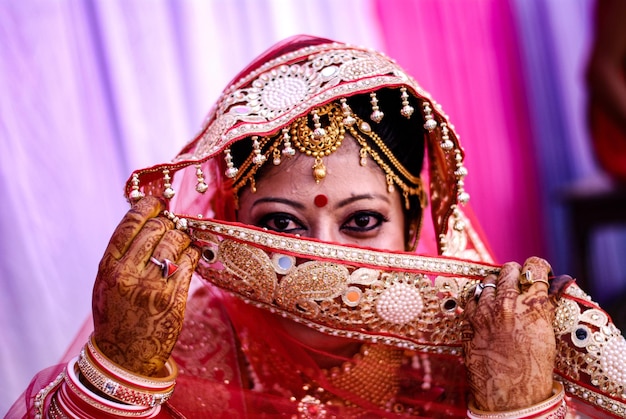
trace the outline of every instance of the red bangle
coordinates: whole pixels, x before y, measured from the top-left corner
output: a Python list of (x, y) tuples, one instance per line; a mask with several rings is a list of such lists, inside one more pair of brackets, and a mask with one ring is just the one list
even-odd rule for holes
[(79, 378), (78, 359), (76, 356), (68, 364), (65, 372), (63, 384), (55, 395), (57, 408), (68, 417), (77, 418), (101, 417), (105, 414), (124, 417), (132, 417), (136, 418), (149, 417), (157, 413), (160, 409), (159, 405), (152, 407), (130, 405), (107, 399), (93, 392), (82, 383)]

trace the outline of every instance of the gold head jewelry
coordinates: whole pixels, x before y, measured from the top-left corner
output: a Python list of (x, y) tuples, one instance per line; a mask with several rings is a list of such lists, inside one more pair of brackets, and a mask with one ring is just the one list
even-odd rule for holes
[[(312, 174), (315, 182), (320, 183), (326, 176), (326, 167), (322, 159), (337, 150), (343, 142), (347, 130), (361, 147), (359, 155), (361, 165), (366, 166), (368, 154), (385, 174), (389, 193), (393, 192), (396, 186), (401, 189), (406, 209), (410, 207), (409, 196), (417, 196), (423, 209), (427, 203), (426, 194), (421, 179), (408, 171), (398, 160), (380, 137), (372, 129), (370, 124), (353, 114), (345, 98), (342, 98), (339, 103), (333, 102), (312, 110), (309, 115), (296, 119), (289, 128), (285, 128), (277, 136), (266, 138), (252, 137), (252, 153), (237, 170), (233, 171), (231, 154), (226, 155), (227, 168), (235, 173), (233, 189), (236, 201), (239, 190), (249, 183), (252, 191), (256, 192), (256, 172), (270, 159), (274, 165), (281, 165), (281, 155), (293, 156), (296, 150), (305, 155), (314, 158)], [(281, 144), (284, 150), (280, 151)], [(295, 149), (291, 148), (292, 142)]]
[[(294, 144), (300, 152), (315, 158), (315, 162), (313, 166), (313, 176), (317, 184), (326, 177), (326, 168), (322, 160), (322, 156), (328, 156), (340, 147), (345, 136), (345, 129), (341, 120), (342, 119), (340, 110), (335, 106), (331, 105), (327, 105), (321, 108), (314, 109), (311, 114), (314, 124), (314, 130), (310, 128), (306, 117), (298, 119), (292, 128), (292, 132)], [(327, 128), (322, 128), (321, 117), (328, 117), (328, 122)]]

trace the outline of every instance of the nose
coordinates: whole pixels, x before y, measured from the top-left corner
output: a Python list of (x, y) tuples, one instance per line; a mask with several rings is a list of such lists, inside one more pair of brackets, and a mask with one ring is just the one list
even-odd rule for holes
[(319, 217), (311, 228), (311, 237), (320, 240), (328, 242), (332, 242), (341, 243), (341, 236), (338, 228), (329, 220), (324, 217)]

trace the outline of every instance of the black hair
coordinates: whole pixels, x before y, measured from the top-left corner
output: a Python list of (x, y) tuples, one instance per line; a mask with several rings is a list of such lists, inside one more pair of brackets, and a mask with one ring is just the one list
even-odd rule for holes
[(379, 109), (384, 112), (384, 118), (379, 122), (373, 122), (370, 117), (372, 110), (370, 94), (363, 94), (351, 97), (347, 99), (352, 111), (362, 119), (370, 124), (371, 128), (383, 141), (399, 162), (414, 176), (419, 176), (422, 169), (425, 148), (424, 143), (424, 122), (421, 116), (420, 106), (413, 100), (408, 103), (415, 109), (413, 114), (409, 119), (401, 114), (402, 104), (399, 89), (392, 89), (387, 88), (376, 91)]
[[(380, 122), (371, 121), (372, 107), (370, 94), (361, 94), (346, 99), (353, 112), (363, 120), (369, 123), (372, 129), (383, 141), (393, 155), (408, 172), (416, 177), (420, 175), (423, 165), (425, 149), (424, 139), (425, 135), (424, 121), (421, 115), (421, 105), (410, 95), (408, 104), (413, 107), (414, 111), (410, 118), (407, 118), (400, 113), (403, 106), (399, 88), (385, 88), (376, 91), (376, 96), (380, 110), (384, 112), (384, 116)], [(408, 234), (410, 225), (421, 216), (422, 209), (418, 197), (413, 195), (409, 199), (409, 209), (405, 210), (406, 226), (405, 230)]]

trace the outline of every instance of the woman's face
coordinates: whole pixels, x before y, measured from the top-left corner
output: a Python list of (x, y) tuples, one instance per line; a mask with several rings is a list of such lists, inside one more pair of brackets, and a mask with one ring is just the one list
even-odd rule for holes
[(323, 159), (326, 169), (326, 177), (316, 184), (312, 172), (314, 158), (297, 153), (293, 158), (283, 158), (281, 165), (273, 166), (271, 162), (265, 163), (266, 169), (256, 179), (256, 192), (252, 193), (249, 187), (241, 192), (239, 199), (238, 221), (276, 231), (343, 244), (353, 244), (380, 249), (397, 251), (404, 250), (405, 226), (401, 196), (397, 189), (389, 194), (384, 173), (368, 155), (367, 166), (360, 166), (359, 148), (354, 139), (347, 135), (338, 150)]

